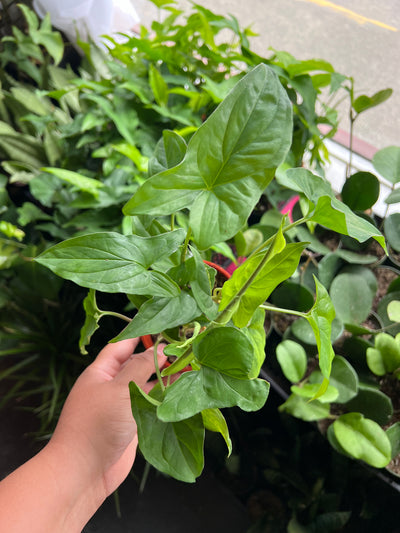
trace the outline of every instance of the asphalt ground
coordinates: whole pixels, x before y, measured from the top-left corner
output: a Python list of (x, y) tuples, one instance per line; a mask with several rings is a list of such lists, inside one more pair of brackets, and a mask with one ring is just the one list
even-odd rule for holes
[[(356, 93), (371, 95), (378, 91), (389, 87), (393, 89), (393, 96), (383, 104), (360, 115), (355, 124), (355, 136), (379, 149), (391, 145), (400, 145), (400, 17), (399, 0), (372, 1), (367, 0), (201, 0), (198, 3), (216, 13), (224, 15), (232, 14), (238, 19), (242, 27), (249, 26), (259, 35), (251, 39), (252, 49), (261, 55), (270, 55), (269, 48), (288, 51), (299, 59), (321, 58), (330, 62), (337, 71), (354, 78)], [(149, 25), (152, 19), (159, 16), (155, 7), (147, 0), (133, 0), (143, 24)], [(348, 131), (348, 105), (343, 104), (339, 107), (342, 129)], [(178, 8), (189, 11), (192, 3), (188, 0), (177, 0)]]

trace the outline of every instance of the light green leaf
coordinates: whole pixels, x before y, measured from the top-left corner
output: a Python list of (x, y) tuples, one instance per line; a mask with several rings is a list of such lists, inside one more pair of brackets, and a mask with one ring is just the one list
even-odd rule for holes
[(321, 177), (314, 174), (308, 170), (300, 168), (296, 168), (287, 170), (285, 176), (280, 180), (284, 185), (304, 194), (309, 200), (315, 204), (315, 209), (312, 215), (312, 221), (333, 230), (343, 234), (348, 235), (362, 243), (372, 237), (386, 250), (386, 246), (384, 238), (376, 227), (363, 218), (356, 215), (348, 206), (336, 199), (329, 183)]
[(319, 363), (322, 373), (325, 378), (329, 378), (331, 370), (331, 366), (334, 355), (333, 349), (331, 343), (331, 336), (332, 322), (335, 317), (335, 310), (331, 300), (324, 286), (318, 280), (314, 275), (314, 279), (316, 286), (316, 300), (312, 308), (305, 316), (312, 328), (316, 339), (319, 356)]
[[(197, 415), (191, 418), (177, 422), (163, 422), (157, 418), (157, 408), (145, 399), (134, 382), (130, 382), (129, 386), (131, 398), (132, 413), (137, 425), (140, 450), (147, 461), (161, 471), (181, 481), (193, 483), (203, 470), (204, 464), (203, 448), (205, 431), (201, 415)], [(154, 397), (157, 391), (153, 390), (150, 395)]]
[(90, 289), (86, 297), (83, 302), (83, 307), (85, 311), (85, 321), (81, 329), (80, 334), (79, 346), (81, 354), (85, 355), (89, 352), (84, 347), (89, 344), (91, 338), (94, 333), (99, 327), (98, 322), (103, 315), (99, 308), (97, 307), (96, 296), (94, 289)]
[(276, 347), (276, 356), (283, 373), (288, 380), (294, 383), (301, 381), (307, 369), (307, 356), (303, 347), (299, 344), (291, 340), (284, 340)]
[(219, 409), (204, 409), (201, 413), (205, 429), (213, 432), (217, 432), (221, 434), (224, 439), (228, 449), (228, 457), (232, 454), (232, 444), (229, 433), (228, 427), (226, 421), (224, 417)]
[(165, 330), (188, 323), (201, 314), (196, 302), (187, 292), (181, 291), (176, 297), (154, 297), (144, 303), (140, 308), (138, 312), (124, 330), (116, 337), (111, 341), (114, 342), (149, 334), (157, 334)]
[(339, 394), (337, 388), (329, 384), (323, 394), (319, 394), (320, 393), (321, 383), (308, 383), (300, 386), (292, 385), (291, 388), (291, 392), (297, 396), (304, 398), (313, 399), (318, 394), (318, 401), (322, 403), (331, 403), (337, 400)]
[(160, 73), (155, 66), (151, 62), (149, 69), (149, 83), (153, 93), (155, 100), (157, 104), (163, 107), (167, 106), (168, 100), (168, 86), (164, 79)]
[(329, 417), (330, 411), (329, 404), (323, 404), (317, 400), (309, 401), (310, 400), (298, 396), (294, 394), (291, 394), (284, 404), (279, 407), (279, 411), (288, 413), (297, 418), (307, 421), (314, 421), (323, 419)]
[[(306, 243), (289, 243), (281, 252), (274, 255), (266, 263), (250, 286), (240, 298), (240, 303), (232, 318), (235, 325), (242, 327), (247, 324), (257, 307), (265, 302), (274, 289), (294, 273), (298, 265), (302, 252), (306, 248)], [(243, 263), (239, 268), (235, 270), (231, 278), (224, 284), (221, 296), (221, 301), (219, 310), (223, 311), (231, 301), (235, 298), (251, 276), (259, 266), (265, 256), (265, 252), (256, 254)]]
[(284, 159), (291, 141), (291, 105), (275, 74), (266, 65), (259, 65), (243, 78), (238, 83), (216, 110), (191, 138), (185, 157), (178, 166), (155, 175), (145, 182), (124, 208), (124, 214), (131, 215), (145, 213), (155, 215), (169, 214), (187, 207), (191, 207), (190, 223), (196, 244), (202, 249), (232, 237), (241, 229), (266, 186), (271, 181), (276, 167)]
[(258, 376), (265, 359), (265, 352), (266, 336), (264, 324), (265, 324), (265, 311), (257, 308), (247, 328), (242, 328), (242, 330), (250, 340), (253, 346), (254, 351), (253, 366), (250, 375), (253, 376)]
[(355, 111), (359, 114), (364, 111), (376, 106), (382, 103), (388, 99), (392, 94), (393, 90), (389, 88), (379, 91), (370, 97), (366, 95), (359, 95), (353, 103), (353, 107)]
[(199, 371), (184, 372), (179, 379), (167, 388), (165, 397), (157, 412), (159, 419), (166, 421), (178, 421), (186, 419), (206, 409), (223, 408), (237, 406), (246, 411), (257, 411), (265, 404), (269, 391), (269, 383), (259, 379), (250, 380), (238, 379), (206, 367), (202, 367)]
[(372, 159), (372, 163), (374, 167), (382, 176), (393, 184), (400, 182), (400, 146), (390, 146), (377, 151)]
[(392, 300), (388, 305), (387, 307), (387, 311), (389, 319), (394, 322), (400, 322), (400, 301), (396, 300)]
[(347, 413), (339, 417), (333, 424), (334, 434), (340, 445), (346, 452), (357, 459), (361, 459), (368, 464), (377, 468), (381, 468), (387, 465), (391, 459), (391, 447), (389, 439), (381, 427), (375, 422), (365, 418), (359, 413)]
[(396, 370), (400, 367), (400, 337), (393, 338), (392, 336), (385, 332), (381, 332), (375, 336), (375, 346), (368, 348), (366, 353), (368, 366), (375, 375), (382, 376), (388, 373), (394, 372)]
[(117, 233), (97, 233), (70, 239), (55, 245), (38, 256), (35, 260), (47, 267), (61, 277), (69, 279), (82, 286), (106, 292), (120, 292), (134, 294), (161, 296), (177, 296), (180, 292), (178, 286), (167, 276), (163, 273), (148, 269), (151, 265), (161, 259), (171, 255), (183, 241), (185, 233), (182, 229), (152, 237), (141, 237), (134, 235), (123, 236)]
[(189, 280), (190, 286), (198, 306), (208, 319), (211, 320), (215, 319), (218, 311), (218, 307), (211, 297), (214, 284), (214, 277), (211, 277), (209, 268), (204, 263), (198, 251), (193, 247), (189, 247), (193, 256), (188, 262), (189, 276)]
[(62, 180), (74, 186), (80, 190), (84, 191), (89, 193), (95, 197), (98, 197), (99, 193), (99, 189), (103, 187), (103, 183), (101, 181), (91, 178), (87, 177), (75, 172), (63, 169), (57, 168), (46, 167), (41, 169), (43, 171), (53, 175)]

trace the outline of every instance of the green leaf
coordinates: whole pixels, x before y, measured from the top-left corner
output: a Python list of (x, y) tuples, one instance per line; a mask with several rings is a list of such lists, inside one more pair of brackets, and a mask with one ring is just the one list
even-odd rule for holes
[(315, 208), (311, 220), (327, 228), (352, 237), (361, 243), (372, 237), (386, 250), (386, 246), (384, 238), (375, 226), (374, 226), (366, 220), (356, 215), (348, 206), (336, 199), (329, 183), (322, 178), (305, 169), (299, 168), (287, 170), (282, 183), (296, 191), (304, 193), (307, 198), (315, 204)]
[(390, 146), (380, 150), (376, 152), (372, 160), (373, 166), (382, 176), (393, 184), (400, 182), (400, 146)]
[(381, 468), (387, 465), (391, 459), (391, 447), (390, 442), (387, 436), (380, 426), (374, 421), (364, 418), (362, 414), (358, 413), (347, 413), (339, 417), (333, 424), (333, 428), (335, 436), (342, 448), (351, 456), (361, 460), (374, 467)]
[(388, 304), (387, 309), (387, 311), (389, 319), (390, 320), (394, 322), (400, 322), (400, 301), (398, 300), (393, 300)]
[(3, 221), (0, 221), (0, 232), (7, 236), (9, 238), (14, 238), (20, 241), (24, 238), (25, 234), (22, 230), (18, 228), (14, 225), (9, 222), (5, 221), (1, 220)]
[(266, 342), (265, 323), (265, 311), (261, 309), (257, 309), (254, 314), (247, 328), (242, 328), (242, 332), (244, 332), (251, 342), (253, 346), (254, 351), (253, 366), (250, 375), (253, 376), (258, 376), (265, 359), (265, 346)]
[(219, 409), (204, 409), (201, 413), (205, 429), (213, 432), (217, 432), (221, 434), (224, 439), (228, 449), (228, 457), (232, 454), (232, 444), (229, 433), (228, 427), (226, 421), (224, 417)]
[(394, 338), (387, 333), (382, 332), (376, 335), (375, 340), (375, 346), (368, 348), (366, 353), (368, 366), (375, 375), (382, 376), (388, 373), (392, 373), (400, 367), (400, 336)]
[(159, 419), (166, 421), (178, 421), (186, 419), (206, 409), (211, 409), (237, 406), (246, 411), (257, 411), (265, 404), (269, 391), (269, 384), (265, 381), (258, 379), (250, 380), (238, 379), (206, 367), (202, 367), (199, 371), (184, 372), (173, 384), (167, 387), (165, 397), (157, 412)]
[(297, 383), (304, 377), (307, 367), (307, 356), (303, 347), (299, 344), (291, 340), (284, 340), (276, 347), (276, 356), (283, 373), (287, 379), (293, 383)]
[(396, 457), (396, 456), (400, 454), (400, 422), (397, 422), (392, 425), (386, 430), (386, 434), (391, 444), (392, 452), (392, 459)]
[(344, 357), (336, 355), (332, 362), (332, 367), (330, 377), (330, 384), (334, 386), (338, 390), (339, 394), (338, 398), (336, 400), (337, 403), (345, 403), (347, 402), (356, 396), (358, 389), (359, 382), (357, 373), (348, 361)]
[(321, 382), (319, 383), (309, 383), (298, 386), (294, 385), (291, 386), (291, 392), (297, 396), (304, 398), (313, 399), (318, 395), (318, 401), (321, 403), (331, 403), (335, 401), (338, 397), (338, 390), (333, 386), (331, 384), (327, 385), (326, 390), (320, 395), (321, 386)]
[(378, 199), (380, 191), (380, 184), (378, 178), (370, 172), (357, 172), (348, 178), (345, 182), (341, 192), (342, 201), (351, 209), (354, 210), (364, 211), (371, 208), (375, 204)]
[(168, 86), (161, 74), (153, 64), (150, 64), (149, 71), (149, 84), (152, 90), (155, 100), (157, 104), (164, 107), (167, 106), (168, 100), (168, 96), (169, 92), (168, 90)]
[(243, 379), (251, 379), (258, 377), (258, 372), (254, 368), (254, 351), (252, 343), (248, 336), (242, 331), (234, 327), (226, 326), (207, 330), (193, 342), (193, 351), (199, 363), (234, 378)]
[(97, 306), (96, 298), (96, 294), (94, 290), (90, 289), (86, 297), (83, 302), (83, 307), (85, 311), (85, 321), (81, 329), (80, 334), (79, 346), (81, 354), (85, 355), (89, 352), (84, 347), (89, 344), (91, 338), (94, 333), (99, 327), (98, 322), (103, 315), (99, 308)]
[[(197, 415), (191, 418), (177, 422), (163, 422), (157, 418), (157, 408), (145, 399), (134, 382), (130, 382), (129, 386), (131, 398), (132, 413), (137, 425), (140, 450), (147, 461), (161, 471), (181, 481), (193, 483), (202, 472), (204, 465), (204, 458), (203, 451), (205, 431), (201, 415)], [(154, 396), (153, 390), (150, 396)]]
[(389, 194), (385, 200), (386, 203), (388, 204), (392, 204), (400, 202), (400, 188), (398, 188)]
[(279, 407), (279, 411), (288, 413), (297, 418), (307, 421), (312, 421), (321, 420), (329, 417), (330, 411), (329, 404), (325, 404), (317, 400), (309, 401), (310, 400), (298, 396), (294, 394), (291, 394), (284, 404)]
[(393, 213), (386, 218), (384, 224), (384, 228), (385, 234), (389, 244), (395, 251), (400, 252), (400, 213)]
[(331, 284), (330, 291), (330, 295), (338, 318), (345, 323), (354, 324), (360, 324), (364, 322), (370, 313), (375, 294), (371, 289), (365, 278), (357, 274), (346, 273), (346, 272), (335, 277)]
[(191, 138), (185, 157), (178, 166), (153, 176), (144, 183), (124, 208), (124, 214), (131, 215), (137, 214), (166, 215), (190, 206), (190, 223), (196, 244), (202, 249), (232, 237), (241, 229), (266, 186), (271, 181), (276, 167), (285, 157), (291, 141), (291, 107), (286, 94), (273, 71), (264, 65), (259, 65), (243, 78), (238, 83), (216, 110)]
[(173, 131), (169, 130), (163, 130), (163, 136), (157, 144), (153, 156), (149, 161), (149, 175), (150, 177), (158, 173), (177, 166), (183, 159), (186, 153), (187, 147), (185, 140), (180, 135)]
[(116, 337), (111, 341), (114, 342), (149, 334), (157, 334), (168, 329), (188, 323), (201, 314), (197, 306), (196, 302), (187, 292), (181, 291), (176, 297), (154, 297), (144, 303), (140, 308), (138, 312), (124, 330)]
[(97, 233), (70, 239), (55, 245), (34, 259), (65, 279), (69, 279), (82, 286), (106, 292), (118, 292), (147, 295), (162, 296), (177, 296), (180, 292), (178, 286), (167, 276), (163, 273), (148, 269), (152, 264), (171, 255), (183, 241), (185, 233), (182, 229), (151, 237), (140, 237), (136, 235), (124, 236), (114, 232), (102, 233)]
[(376, 388), (372, 386), (361, 383), (359, 383), (359, 387), (358, 394), (345, 405), (347, 410), (361, 413), (368, 418), (374, 420), (377, 424), (384, 425), (388, 423), (393, 413), (393, 406), (390, 398), (385, 394)]
[(353, 107), (357, 114), (362, 112), (378, 105), (382, 103), (388, 99), (392, 94), (393, 90), (389, 88), (380, 91), (376, 93), (371, 97), (364, 95), (360, 95), (353, 103)]
[(319, 356), (319, 363), (322, 373), (325, 378), (329, 378), (331, 370), (331, 365), (334, 355), (333, 349), (331, 343), (331, 336), (332, 322), (335, 317), (335, 310), (327, 291), (314, 275), (314, 279), (316, 286), (316, 300), (311, 310), (304, 316), (310, 324), (313, 330), (316, 339)]
[(189, 283), (197, 304), (201, 310), (209, 320), (213, 320), (217, 316), (218, 308), (216, 303), (212, 299), (212, 292), (214, 284), (214, 277), (211, 277), (210, 273), (210, 269), (206, 267), (198, 251), (194, 247), (190, 247), (193, 256), (191, 260), (188, 261), (189, 275)]
[[(240, 303), (232, 318), (235, 325), (242, 327), (247, 324), (257, 307), (265, 302), (274, 289), (294, 273), (298, 265), (302, 253), (306, 246), (306, 243), (290, 243), (280, 252), (275, 255), (271, 254), (271, 259), (268, 260), (255, 279), (240, 299)], [(221, 300), (219, 310), (223, 311), (227, 306), (236, 296), (261, 263), (265, 255), (265, 252), (260, 252), (250, 258), (242, 264), (239, 268), (235, 270), (231, 278), (225, 282), (221, 295)]]
[(99, 194), (99, 189), (103, 187), (103, 183), (95, 179), (87, 177), (75, 172), (63, 169), (57, 168), (46, 167), (41, 169), (43, 171), (53, 175), (62, 180), (74, 186), (79, 190), (87, 192), (97, 198)]

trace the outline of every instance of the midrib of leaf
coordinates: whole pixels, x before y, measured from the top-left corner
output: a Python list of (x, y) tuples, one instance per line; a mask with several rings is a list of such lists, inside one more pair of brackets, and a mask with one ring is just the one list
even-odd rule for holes
[[(246, 122), (243, 125), (235, 143), (231, 150), (221, 164), (220, 168), (211, 184), (211, 188), (209, 187), (205, 190), (213, 190), (215, 183), (233, 154), (237, 145), (244, 130), (247, 126), (253, 113), (256, 106), (260, 99), (261, 90), (258, 96), (253, 105), (251, 111), (248, 115)], [(226, 137), (228, 134), (228, 127), (225, 128), (222, 146), (225, 142)], [(229, 117), (228, 126), (232, 117), (232, 111)], [(252, 144), (250, 140), (248, 144)], [(263, 85), (265, 87), (265, 80)], [(204, 180), (203, 175), (202, 178)], [(231, 181), (235, 181), (234, 179)]]

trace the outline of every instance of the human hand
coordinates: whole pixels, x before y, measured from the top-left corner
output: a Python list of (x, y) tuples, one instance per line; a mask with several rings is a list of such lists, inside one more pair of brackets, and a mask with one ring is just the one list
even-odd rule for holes
[[(132, 415), (128, 383), (133, 381), (146, 392), (150, 391), (154, 383), (149, 383), (148, 379), (155, 372), (153, 347), (142, 353), (133, 354), (140, 339), (130, 339), (114, 343), (108, 344), (99, 354), (95, 361), (85, 369), (70, 392), (61, 414), (57, 427), (49, 445), (55, 447), (66, 447), (84, 463), (84, 472), (90, 472), (94, 483), (104, 489), (104, 498), (112, 493), (127, 476), (134, 462), (138, 442), (136, 425)], [(163, 354), (163, 345), (158, 345), (158, 362), (160, 369), (167, 359)]]

